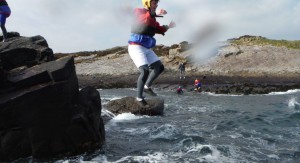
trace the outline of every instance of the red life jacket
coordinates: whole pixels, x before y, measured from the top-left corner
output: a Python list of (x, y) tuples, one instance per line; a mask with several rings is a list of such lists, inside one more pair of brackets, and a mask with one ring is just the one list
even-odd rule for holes
[(197, 79), (196, 78), (194, 86), (195, 85), (196, 85), (202, 81)]
[(164, 34), (167, 30), (165, 27), (160, 25), (156, 20), (155, 16), (151, 16), (150, 11), (144, 8), (136, 8), (134, 11), (135, 17), (135, 21), (133, 25), (132, 24), (131, 32), (137, 34), (141, 34), (150, 36), (154, 36), (156, 33), (164, 35)]

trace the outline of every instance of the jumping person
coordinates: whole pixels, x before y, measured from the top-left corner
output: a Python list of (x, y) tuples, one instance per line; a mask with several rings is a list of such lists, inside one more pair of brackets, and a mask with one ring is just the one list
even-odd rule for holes
[(5, 26), (6, 20), (6, 18), (10, 16), (11, 12), (11, 11), (6, 0), (0, 0), (0, 24), (3, 35), (3, 42), (5, 42), (7, 38), (7, 31)]
[(164, 68), (163, 64), (151, 48), (152, 48), (156, 45), (156, 41), (153, 36), (156, 34), (160, 34), (164, 35), (167, 30), (175, 27), (175, 24), (172, 20), (169, 25), (165, 25), (161, 26), (156, 20), (156, 17), (160, 17), (168, 13), (162, 9), (157, 13), (156, 12), (159, 0), (142, 0), (144, 8), (135, 8), (134, 13), (135, 18), (131, 30), (131, 35), (129, 41), (128, 51), (131, 58), (139, 70), (140, 74), (137, 81), (137, 101), (143, 106), (148, 106), (144, 98), (143, 93), (144, 92), (153, 96), (157, 95), (151, 88), (153, 81), (163, 72)]

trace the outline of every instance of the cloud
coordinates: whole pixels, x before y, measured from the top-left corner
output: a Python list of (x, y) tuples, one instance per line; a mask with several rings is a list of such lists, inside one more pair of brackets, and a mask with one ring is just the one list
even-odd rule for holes
[[(141, 7), (141, 0), (111, 0), (107, 1), (91, 0), (80, 1), (70, 0), (15, 0), (8, 2), (12, 10), (12, 15), (7, 21), (7, 27), (8, 31), (16, 31), (25, 36), (41, 35), (46, 38), (51, 48), (56, 52), (68, 52), (100, 50), (117, 46), (122, 46), (127, 44), (127, 40), (130, 33), (130, 11), (135, 7)], [(165, 8), (169, 13), (163, 18), (157, 20), (162, 24), (167, 24), (173, 20), (177, 23), (177, 27), (167, 32), (165, 36), (156, 36), (159, 44), (169, 45), (185, 41), (193, 41), (196, 34), (204, 30), (211, 24), (217, 24), (219, 30), (216, 40), (222, 40), (247, 34), (254, 35), (259, 35), (274, 39), (299, 39), (300, 35), (298, 31), (300, 27), (299, 20), (300, 3), (296, 0), (253, 0), (249, 1), (231, 0), (191, 0), (179, 1), (161, 0), (159, 4), (159, 8)]]

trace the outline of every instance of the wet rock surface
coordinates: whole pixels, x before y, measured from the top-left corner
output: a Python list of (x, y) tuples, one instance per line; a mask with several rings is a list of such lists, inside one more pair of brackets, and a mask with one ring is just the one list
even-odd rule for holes
[(164, 107), (164, 100), (158, 98), (148, 99), (145, 101), (149, 104), (146, 107), (139, 104), (135, 97), (125, 97), (124, 98), (111, 101), (107, 104), (105, 105), (106, 109), (115, 114), (116, 115), (124, 113), (131, 113), (137, 115), (148, 115), (150, 116), (163, 115)]

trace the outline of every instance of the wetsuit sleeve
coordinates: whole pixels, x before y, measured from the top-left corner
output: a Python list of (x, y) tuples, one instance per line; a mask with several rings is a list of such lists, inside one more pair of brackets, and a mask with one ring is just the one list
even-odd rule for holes
[(167, 26), (161, 26), (157, 21), (157, 24), (156, 29), (157, 29), (156, 33), (164, 35), (164, 33), (168, 30)]
[(168, 29), (167, 27), (163, 26), (162, 26), (156, 21), (155, 17), (152, 17), (149, 11), (144, 9), (135, 9), (135, 14), (137, 17), (138, 22), (154, 28), (155, 28), (155, 33), (161, 34), (165, 35), (164, 34)]

